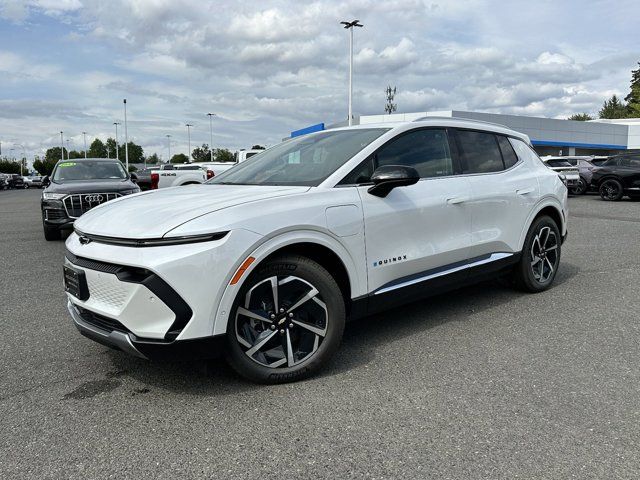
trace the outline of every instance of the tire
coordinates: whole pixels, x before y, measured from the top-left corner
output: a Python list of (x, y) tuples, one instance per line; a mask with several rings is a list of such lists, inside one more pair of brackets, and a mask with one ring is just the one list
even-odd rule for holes
[[(244, 283), (233, 305), (228, 323), (226, 356), (228, 362), (237, 373), (254, 382), (274, 384), (297, 381), (310, 376), (324, 366), (337, 350), (342, 338), (346, 315), (344, 298), (336, 281), (326, 269), (311, 259), (296, 255), (286, 255), (269, 261), (254, 271)], [(248, 317), (244, 312), (253, 314)]]
[(613, 178), (609, 178), (602, 182), (599, 188), (599, 193), (602, 199), (606, 201), (618, 201), (623, 198), (624, 193), (623, 186), (619, 180)]
[(61, 240), (61, 232), (58, 228), (54, 227), (49, 227), (45, 225), (43, 225), (44, 235), (46, 241), (56, 241)]
[(581, 195), (585, 194), (588, 188), (588, 185), (586, 181), (581, 177), (580, 177), (578, 181), (578, 182), (577, 186), (573, 187), (572, 186), (571, 193), (574, 195)]
[(560, 262), (561, 250), (561, 236), (557, 224), (550, 216), (541, 216), (535, 220), (530, 228), (524, 243), (521, 259), (514, 269), (513, 276), (514, 283), (517, 288), (524, 291), (534, 293), (540, 292), (549, 288), (553, 282), (557, 273)]

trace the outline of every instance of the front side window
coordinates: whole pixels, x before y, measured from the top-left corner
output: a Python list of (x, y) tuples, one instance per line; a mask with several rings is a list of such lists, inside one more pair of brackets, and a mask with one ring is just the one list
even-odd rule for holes
[(360, 164), (341, 181), (341, 185), (348, 185), (368, 183), (376, 168), (381, 166), (396, 165), (409, 166), (415, 168), (421, 178), (429, 178), (454, 175), (452, 158), (450, 152), (446, 129), (422, 129), (404, 133), (385, 144), (372, 156)]
[(122, 180), (127, 178), (127, 174), (122, 164), (117, 161), (110, 162), (106, 161), (67, 161), (58, 163), (53, 174), (53, 181), (59, 183), (70, 181), (76, 181), (106, 179), (115, 179)]
[(211, 184), (275, 185), (317, 186), (351, 158), (387, 131), (387, 128), (359, 128), (346, 130), (327, 131), (294, 138), (258, 154), (230, 169), (206, 183)]
[(462, 130), (457, 130), (458, 146), (462, 163), (463, 173), (467, 174), (480, 173), (489, 173), (504, 170), (504, 166), (501, 153), (496, 138), (494, 134), (490, 133)]

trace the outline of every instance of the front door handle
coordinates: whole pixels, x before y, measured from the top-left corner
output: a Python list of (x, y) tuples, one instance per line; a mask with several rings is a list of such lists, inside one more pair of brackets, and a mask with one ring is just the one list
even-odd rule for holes
[(516, 190), (516, 194), (521, 195), (526, 195), (534, 192), (535, 189), (533, 187), (529, 187), (529, 188), (520, 189)]
[(463, 203), (469, 199), (466, 197), (451, 197), (453, 198), (449, 198), (446, 200), (448, 204), (454, 205), (455, 204), (459, 204)]

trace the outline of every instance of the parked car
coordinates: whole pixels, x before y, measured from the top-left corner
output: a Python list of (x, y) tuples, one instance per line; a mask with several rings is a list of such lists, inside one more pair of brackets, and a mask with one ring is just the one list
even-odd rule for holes
[(625, 154), (611, 157), (603, 164), (593, 170), (592, 184), (598, 191), (603, 200), (612, 201), (617, 201), (621, 199), (626, 195), (634, 199), (640, 198), (640, 154)]
[(42, 177), (40, 176), (30, 176), (26, 177), (23, 177), (24, 181), (27, 186), (27, 188), (42, 188)]
[(8, 179), (8, 188), (13, 189), (22, 189), (27, 188), (24, 181), (22, 176), (18, 174), (9, 174)]
[(203, 167), (196, 164), (164, 164), (159, 169), (151, 171), (151, 189), (155, 190), (170, 187), (199, 184), (204, 183), (207, 179), (207, 172)]
[(142, 191), (151, 190), (151, 172), (158, 169), (158, 167), (154, 166), (143, 169), (138, 170), (130, 174), (132, 178)]
[(44, 234), (46, 241), (57, 240), (61, 239), (61, 230), (71, 229), (75, 221), (85, 213), (93, 208), (120, 197), (141, 191), (131, 180), (129, 175), (119, 161), (114, 159), (74, 159), (57, 162), (50, 177), (44, 177), (43, 182), (46, 187), (42, 193), (41, 206)]
[(587, 192), (591, 184), (592, 176), (592, 171), (595, 167), (590, 161), (595, 157), (589, 156), (565, 156), (563, 157), (546, 157), (546, 159), (553, 159), (554, 161), (563, 160), (567, 162), (572, 166), (578, 168), (579, 178), (576, 185), (570, 188), (570, 193), (577, 195), (581, 195)]
[(537, 292), (550, 288), (560, 265), (561, 247), (567, 232), (567, 189), (556, 173), (545, 167), (531, 146), (527, 136), (501, 126), (461, 119), (428, 118), (413, 122), (336, 128), (291, 139), (225, 172), (203, 185), (154, 191), (108, 203), (80, 217), (66, 243), (64, 274), (69, 313), (84, 336), (140, 357), (211, 355), (224, 351), (233, 368), (251, 380), (271, 383), (291, 381), (306, 377), (324, 366), (339, 346), (346, 319), (358, 317), (494, 275), (509, 276), (524, 291)]
[(580, 178), (578, 169), (572, 165), (566, 160), (561, 157), (542, 157), (544, 164), (549, 168), (557, 173), (569, 189), (571, 190), (578, 185)]
[(3, 190), (8, 188), (8, 185), (6, 176), (4, 174), (0, 174), (0, 190)]

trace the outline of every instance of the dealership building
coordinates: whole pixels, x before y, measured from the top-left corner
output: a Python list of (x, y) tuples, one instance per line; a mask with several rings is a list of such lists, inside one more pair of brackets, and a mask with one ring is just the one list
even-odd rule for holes
[[(448, 110), (442, 111), (406, 113), (386, 115), (364, 115), (354, 117), (354, 124), (379, 124), (412, 121), (422, 117), (451, 117), (464, 118), (499, 124), (528, 135), (536, 151), (541, 155), (567, 156), (572, 155), (610, 155), (631, 150), (640, 150), (640, 119), (621, 119), (609, 120), (601, 119), (588, 122), (513, 115)], [(324, 124), (317, 124), (291, 133), (291, 137), (325, 129)], [(330, 128), (345, 125), (346, 121), (325, 126)]]

